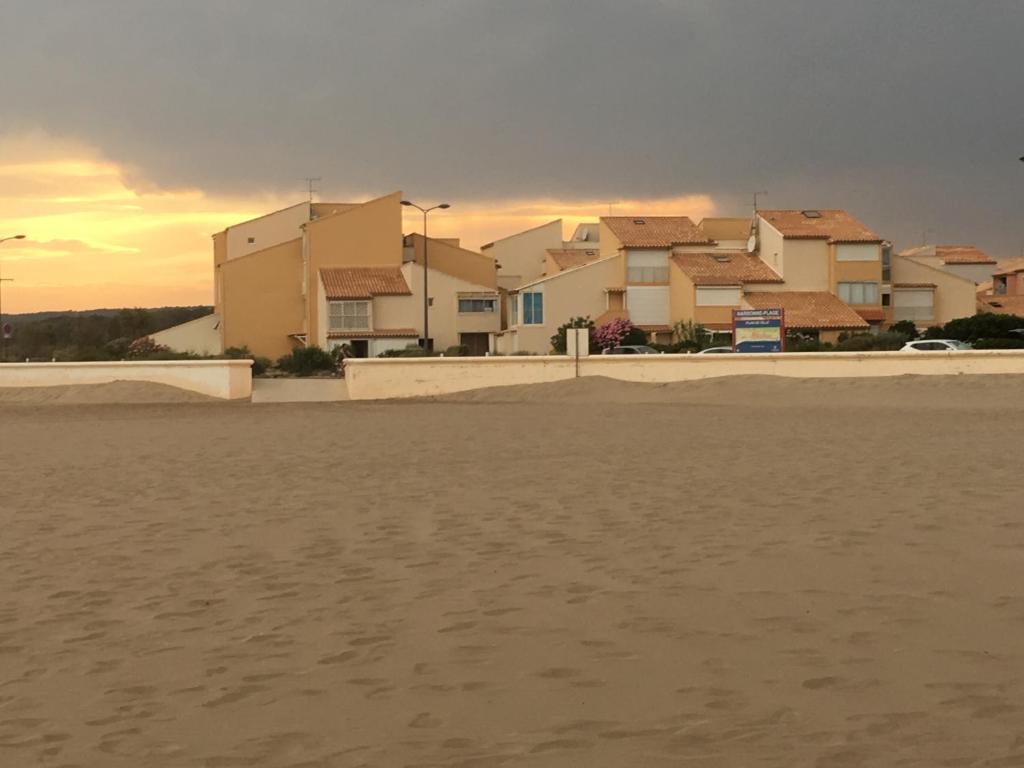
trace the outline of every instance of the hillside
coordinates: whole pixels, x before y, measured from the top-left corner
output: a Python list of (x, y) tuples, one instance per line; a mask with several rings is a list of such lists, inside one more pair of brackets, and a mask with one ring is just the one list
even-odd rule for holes
[(13, 327), (13, 337), (4, 342), (0, 359), (10, 361), (57, 359), (67, 361), (78, 361), (120, 359), (132, 340), (210, 313), (213, 309), (208, 306), (102, 309), (80, 311), (52, 311), (3, 316)]

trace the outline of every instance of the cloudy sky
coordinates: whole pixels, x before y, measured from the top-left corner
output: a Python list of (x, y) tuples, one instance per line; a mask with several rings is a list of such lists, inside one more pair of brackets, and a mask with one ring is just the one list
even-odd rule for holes
[(7, 311), (109, 305), (200, 303), (210, 301), (210, 234), (239, 219), (303, 198), (304, 176), (319, 176), (322, 199), (357, 200), (399, 189), (416, 199), (454, 204), (432, 233), (461, 236), (471, 247), (560, 215), (570, 223), (606, 213), (747, 214), (753, 191), (768, 190), (763, 207), (845, 207), (901, 248), (928, 242), (977, 243), (998, 258), (1020, 255), (1024, 238), (1024, 63), (1024, 2), (1018, 0), (335, 0), (319, 2), (248, 0), (109, 1), (4, 0), (0, 7), (0, 236), (23, 230), (30, 239), (0, 246)]

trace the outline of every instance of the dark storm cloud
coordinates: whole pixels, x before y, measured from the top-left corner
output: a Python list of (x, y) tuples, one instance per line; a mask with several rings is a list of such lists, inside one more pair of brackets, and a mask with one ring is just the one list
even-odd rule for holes
[(747, 209), (751, 191), (768, 188), (767, 206), (848, 207), (899, 245), (916, 244), (925, 228), (930, 239), (976, 241), (1003, 256), (1015, 254), (1024, 238), (1024, 106), (1020, 41), (1024, 38), (1024, 3), (1019, 0), (718, 0), (550, 2), (483, 0), (324, 2), (6, 2), (0, 12), (3, 28), (0, 130), (36, 128), (89, 140), (157, 185), (238, 191), (297, 189), (304, 174), (323, 176), (328, 194), (400, 188), (430, 197), (493, 199), (546, 197), (616, 199), (707, 192), (732, 209)]

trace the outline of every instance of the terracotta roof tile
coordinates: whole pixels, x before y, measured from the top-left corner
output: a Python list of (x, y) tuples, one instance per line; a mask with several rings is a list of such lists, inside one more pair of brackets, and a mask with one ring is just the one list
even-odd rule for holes
[(399, 267), (347, 267), (345, 268), (320, 268), (320, 274), (325, 290), (327, 298), (331, 300), (348, 299), (367, 299), (377, 296), (412, 295)]
[(672, 260), (696, 285), (734, 285), (748, 283), (782, 283), (783, 279), (758, 257), (749, 254), (720, 251), (722, 252), (682, 253), (673, 255)]
[(995, 260), (973, 245), (936, 245), (935, 250), (935, 255), (941, 258), (944, 264), (996, 264)]
[(584, 265), (600, 258), (599, 250), (587, 248), (588, 249), (548, 249), (547, 252), (560, 270), (564, 270)]
[(895, 283), (891, 286), (895, 289), (928, 289), (926, 288), (935, 289), (937, 284), (932, 283)]
[(710, 244), (708, 237), (701, 233), (688, 216), (610, 216), (600, 219), (620, 241), (625, 248), (633, 247), (668, 248), (676, 244)]
[(1024, 317), (1024, 295), (1005, 295), (979, 294), (977, 297), (977, 308), (980, 313), (1010, 314)]
[(787, 328), (810, 329), (868, 329), (868, 323), (849, 306), (829, 292), (813, 292), (793, 291), (791, 292), (749, 292), (744, 294), (745, 301), (752, 308), (783, 308), (785, 312), (785, 323)]
[(1001, 275), (1017, 273), (1024, 270), (1024, 258), (1017, 258), (999, 262), (997, 267), (993, 272), (994, 275)]
[(867, 321), (881, 321), (885, 320), (885, 311), (880, 307), (858, 307), (853, 310), (862, 318)]
[(407, 328), (405, 329), (377, 329), (370, 331), (332, 331), (327, 334), (328, 338), (337, 339), (391, 338), (418, 338), (419, 334), (415, 329)]
[[(852, 243), (859, 242), (874, 243), (881, 242), (881, 238), (869, 229), (864, 224), (844, 210), (832, 209), (817, 209), (813, 211), (791, 210), (759, 210), (758, 214), (782, 234), (785, 238), (796, 239), (825, 239), (832, 243)], [(807, 213), (815, 213), (819, 215), (811, 217)]]

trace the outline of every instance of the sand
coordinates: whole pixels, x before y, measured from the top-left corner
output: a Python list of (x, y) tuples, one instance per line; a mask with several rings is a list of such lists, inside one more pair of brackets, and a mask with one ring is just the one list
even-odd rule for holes
[(374, 766), (1024, 766), (1024, 510), (1020, 452), (1024, 380), (979, 377), (845, 382), (746, 380), (654, 389), (591, 380), (533, 389), (468, 393), (455, 402), (264, 405), (205, 404), (0, 406), (0, 765), (87, 767)]
[(215, 398), (179, 388), (157, 383), (126, 381), (115, 381), (110, 383), (86, 385), (67, 385), (44, 387), (0, 387), (0, 406), (26, 405), (139, 404), (202, 402), (214, 402)]

